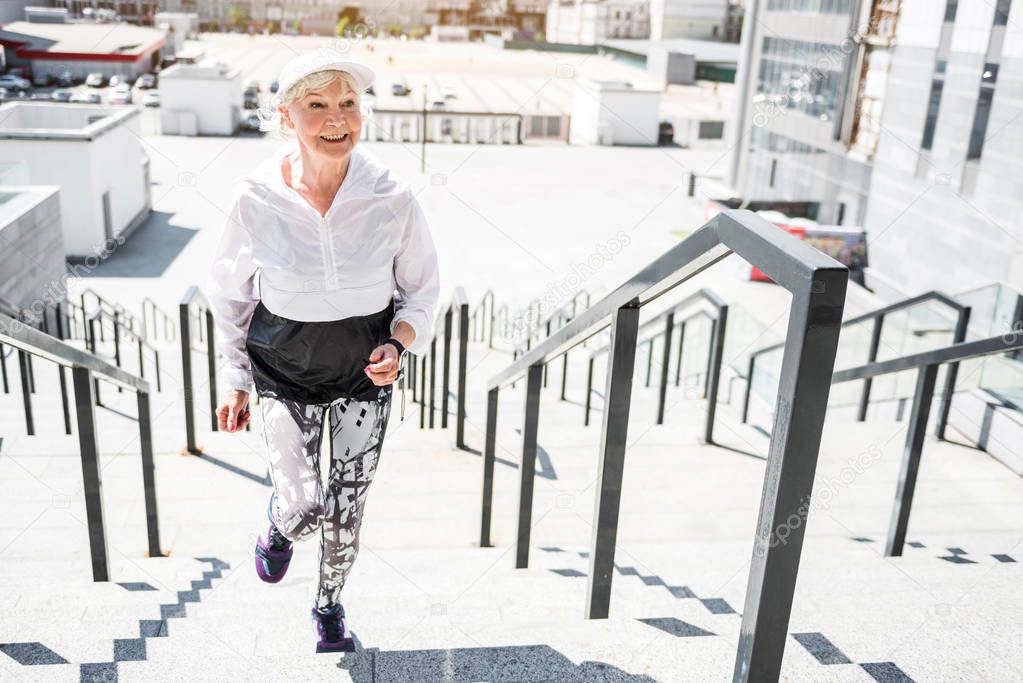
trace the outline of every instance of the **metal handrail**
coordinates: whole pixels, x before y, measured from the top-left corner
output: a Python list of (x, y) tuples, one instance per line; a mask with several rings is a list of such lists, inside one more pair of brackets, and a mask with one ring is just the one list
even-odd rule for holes
[(205, 340), (206, 344), (204, 351), (207, 357), (210, 414), (211, 431), (218, 431), (217, 409), (216, 356), (214, 337), (214, 320), (208, 301), (199, 287), (193, 285), (188, 288), (179, 304), (179, 332), (182, 366), (182, 374), (186, 435), (185, 451), (192, 454), (200, 454), (204, 451), (196, 442), (195, 415), (195, 401), (192, 371), (192, 317), (191, 313), (193, 306), (197, 308), (198, 330), (199, 342)]
[(22, 352), (42, 358), (71, 369), (74, 391), (92, 571), (94, 581), (109, 581), (109, 563), (101, 491), (101, 478), (93, 390), (94, 376), (136, 392), (149, 555), (154, 557), (163, 555), (160, 544), (157, 507), (149, 393), (150, 389), (148, 381), (110, 364), (99, 358), (36, 329), (13, 317), (0, 313), (0, 341), (17, 348)]
[[(493, 336), (495, 317), (494, 304), (495, 306), (495, 296), (492, 289), (488, 289), (481, 298), (479, 303), (471, 314), (472, 338), (475, 341), (481, 341), (486, 333), (488, 341), (488, 348), (493, 349)], [(489, 316), (486, 316), (488, 300), (489, 302)]]
[[(108, 320), (111, 326), (114, 349), (114, 362), (117, 367), (122, 367), (121, 339), (123, 331), (129, 335), (128, 343), (136, 343), (139, 369), (139, 375), (145, 378), (145, 349), (149, 351), (154, 363), (156, 383), (156, 392), (162, 392), (162, 386), (159, 350), (147, 340), (143, 331), (123, 323), (122, 310), (116, 310), (112, 313), (101, 306), (96, 308), (92, 314), (86, 314), (86, 345), (91, 353), (99, 355), (96, 342), (96, 334), (95, 323), (99, 322), (100, 338), (104, 338), (103, 329), (104, 321)], [(99, 403), (99, 396), (98, 385), (96, 385), (96, 396)]]
[(836, 353), (848, 276), (848, 268), (748, 210), (725, 210), (488, 381), (480, 546), (490, 546), (499, 389), (526, 376), (516, 560), (516, 567), (527, 567), (537, 451), (540, 387), (543, 365), (610, 326), (613, 344), (608, 365), (596, 489), (598, 493), (590, 555), (587, 618), (608, 617), (640, 308), (734, 252), (792, 293), (779, 402), (786, 410), (777, 410), (765, 475), (733, 680), (740, 681), (779, 679), (807, 514)]
[[(437, 342), (439, 333), (443, 335), (444, 344), (443, 355), (441, 399), (441, 428), (447, 428), (450, 376), (450, 352), (453, 333), (453, 314), (457, 309), (459, 318), (458, 329), (459, 345), (456, 408), (456, 431), (455, 444), (457, 448), (466, 449), (465, 436), (467, 358), (469, 335), (469, 310), (468, 297), (464, 288), (459, 286), (454, 289), (451, 299), (435, 318), (434, 330), (430, 342), (429, 356), (424, 354), (420, 361), (420, 369), (415, 371), (415, 361), (411, 365), (414, 375), (419, 375), (420, 428), (434, 428)], [(427, 423), (427, 367), (429, 367), (429, 419)], [(413, 388), (417, 381), (413, 376)], [(413, 394), (414, 401), (416, 396), (415, 388)]]
[[(664, 325), (643, 339), (638, 339), (637, 343), (648, 343), (648, 350), (645, 386), (649, 387), (652, 371), (653, 341), (663, 334), (666, 340), (663, 353), (656, 424), (663, 424), (667, 389), (667, 377), (672, 335), (675, 326), (675, 313), (686, 310), (702, 302), (707, 303), (715, 309), (716, 317), (709, 316), (712, 322), (703, 397), (709, 399), (703, 438), (704, 443), (713, 444), (713, 430), (720, 379), (729, 307), (717, 294), (707, 288), (701, 288), (639, 326), (638, 336), (645, 330), (654, 329), (656, 324)], [(589, 410), (594, 358), (599, 354), (608, 352), (610, 344), (593, 351), (589, 360), (587, 384), (588, 390), (585, 410), (584, 425), (589, 425)], [(686, 323), (703, 313), (699, 312), (678, 323), (681, 328), (679, 340), (679, 364), (676, 380), (676, 387), (681, 366)]]
[(141, 301), (142, 313), (142, 325), (146, 336), (148, 337), (150, 330), (150, 321), (152, 322), (153, 338), (158, 338), (158, 332), (160, 326), (157, 322), (157, 315), (163, 324), (163, 328), (164, 338), (171, 341), (175, 339), (176, 330), (174, 318), (168, 314), (150, 297), (146, 297)]
[[(956, 323), (953, 332), (953, 343), (965, 341), (969, 322), (971, 309), (941, 292), (933, 290), (849, 319), (842, 323), (843, 328), (873, 320), (873, 326), (867, 361), (871, 363), (877, 360), (885, 316), (934, 300), (952, 309), (956, 314)], [(958, 363), (952, 363), (947, 370), (935, 433), (939, 439), (943, 439), (950, 410), (959, 368)], [(749, 408), (757, 357), (779, 348), (784, 344), (774, 344), (755, 351), (749, 356), (741, 419), (744, 423), (748, 420)], [(872, 388), (872, 377), (864, 380), (857, 413), (857, 421), (866, 420), (866, 414)]]
[[(126, 309), (122, 304), (108, 300), (91, 288), (85, 288), (79, 294), (80, 304), (84, 312), (88, 310), (85, 301), (85, 296), (90, 294), (96, 301), (97, 307), (101, 309), (107, 309), (111, 316), (116, 315), (127, 320), (127, 327), (133, 330), (142, 326), (141, 321)], [(101, 339), (104, 340), (101, 333)]]
[[(669, 310), (665, 316), (659, 315), (640, 327), (652, 327), (651, 323), (663, 321), (664, 328), (656, 330), (645, 339), (637, 339), (637, 343), (649, 343), (646, 386), (649, 386), (653, 350), (652, 341), (661, 335), (665, 337), (661, 367), (656, 424), (663, 424), (665, 411), (668, 369), (674, 328), (679, 327), (679, 342), (674, 386), (680, 386), (686, 326), (695, 319), (705, 316), (711, 323), (710, 337), (708, 345), (707, 370), (704, 377), (703, 398), (714, 397), (714, 408), (708, 405), (702, 442), (713, 445), (713, 429), (723, 356), (723, 346), (727, 322), (728, 305), (722, 305), (717, 319), (701, 309), (676, 324), (674, 318), (675, 309)], [(603, 347), (594, 352), (588, 360), (586, 399), (584, 403), (584, 426), (589, 426), (590, 417), (594, 363), (598, 354), (607, 351), (609, 347)], [(719, 338), (721, 351), (717, 351)], [(719, 316), (723, 309), (724, 317)]]
[(972, 358), (1016, 351), (1023, 348), (1023, 334), (1014, 333), (969, 342), (962, 342), (946, 347), (884, 361), (876, 361), (865, 365), (833, 372), (831, 383), (838, 383), (871, 378), (887, 374), (916, 369), (917, 378), (893, 509), (884, 553), (888, 556), (900, 556), (903, 550), (933, 395), (939, 366), (945, 364), (955, 364)]

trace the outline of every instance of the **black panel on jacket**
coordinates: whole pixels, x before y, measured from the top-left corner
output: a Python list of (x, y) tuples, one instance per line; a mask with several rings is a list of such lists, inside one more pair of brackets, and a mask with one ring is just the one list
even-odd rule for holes
[(376, 398), (381, 387), (374, 385), (364, 371), (370, 354), (375, 347), (390, 337), (390, 325), (394, 316), (393, 300), (383, 311), (364, 316), (355, 316), (334, 321), (314, 322), (295, 321), (272, 314), (260, 301), (256, 306), (248, 329), (246, 348), (250, 357), (256, 391), (261, 395), (271, 394), (306, 403), (328, 403), (339, 398), (371, 400)]

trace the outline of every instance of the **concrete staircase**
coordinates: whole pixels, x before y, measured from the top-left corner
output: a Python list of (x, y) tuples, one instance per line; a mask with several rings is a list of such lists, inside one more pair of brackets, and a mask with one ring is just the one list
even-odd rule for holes
[[(0, 567), (0, 680), (69, 680), (644, 681), (721, 681), (732, 673), (768, 440), (723, 405), (719, 410), (718, 447), (699, 444), (705, 405), (693, 390), (670, 387), (666, 425), (654, 425), (657, 389), (635, 382), (610, 620), (584, 620), (600, 418), (581, 426), (586, 354), (572, 352), (567, 402), (558, 400), (560, 363), (552, 364), (541, 412), (530, 568), (513, 569), (523, 385), (501, 392), (492, 548), (478, 548), (485, 379), (510, 360), (506, 353), (470, 344), (467, 441), (477, 452), (453, 450), (453, 418), (448, 430), (419, 430), (419, 408), (407, 394), (403, 422), (397, 393), (380, 467), (368, 501), (359, 558), (343, 595), (358, 651), (341, 656), (315, 655), (310, 609), (315, 583), (316, 544), (299, 545), (288, 577), (279, 585), (262, 584), (255, 575), (251, 551), (269, 493), (259, 421), (248, 434), (211, 433), (201, 393), (196, 417), (204, 456), (185, 456), (180, 382), (168, 362), (163, 393), (152, 395), (161, 538), (169, 557), (145, 558), (146, 534), (133, 395), (103, 387), (105, 407), (97, 409), (112, 583), (92, 583), (76, 437), (63, 435), (55, 369), (37, 360), (36, 437), (25, 437), (19, 394), (0, 395)], [(927, 442), (910, 525), (910, 546), (901, 559), (881, 556), (905, 430), (898, 422), (834, 422), (826, 427), (783, 668), (785, 681), (1023, 680), (1021, 589), (1023, 481), (984, 453), (950, 443)]]

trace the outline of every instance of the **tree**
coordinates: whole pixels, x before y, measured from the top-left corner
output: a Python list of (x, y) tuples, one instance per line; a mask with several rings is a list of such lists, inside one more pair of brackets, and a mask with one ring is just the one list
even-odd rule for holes
[(343, 16), (338, 21), (336, 25), (335, 31), (336, 37), (341, 37), (345, 35), (345, 32), (350, 22), (349, 16)]
[(247, 17), (245, 11), (236, 4), (231, 6), (229, 13), (231, 23), (236, 27), (241, 28), (245, 25)]

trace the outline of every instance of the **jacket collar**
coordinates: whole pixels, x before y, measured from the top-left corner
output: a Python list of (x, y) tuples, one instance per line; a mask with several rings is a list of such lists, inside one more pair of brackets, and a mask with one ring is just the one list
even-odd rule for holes
[[(348, 169), (339, 191), (345, 198), (371, 199), (381, 170), (368, 153), (357, 145), (352, 152)], [(285, 156), (297, 150), (297, 143), (292, 142), (280, 147), (260, 170), (258, 175), (283, 194), (290, 194), (294, 191), (285, 184), (281, 169), (281, 165)]]

